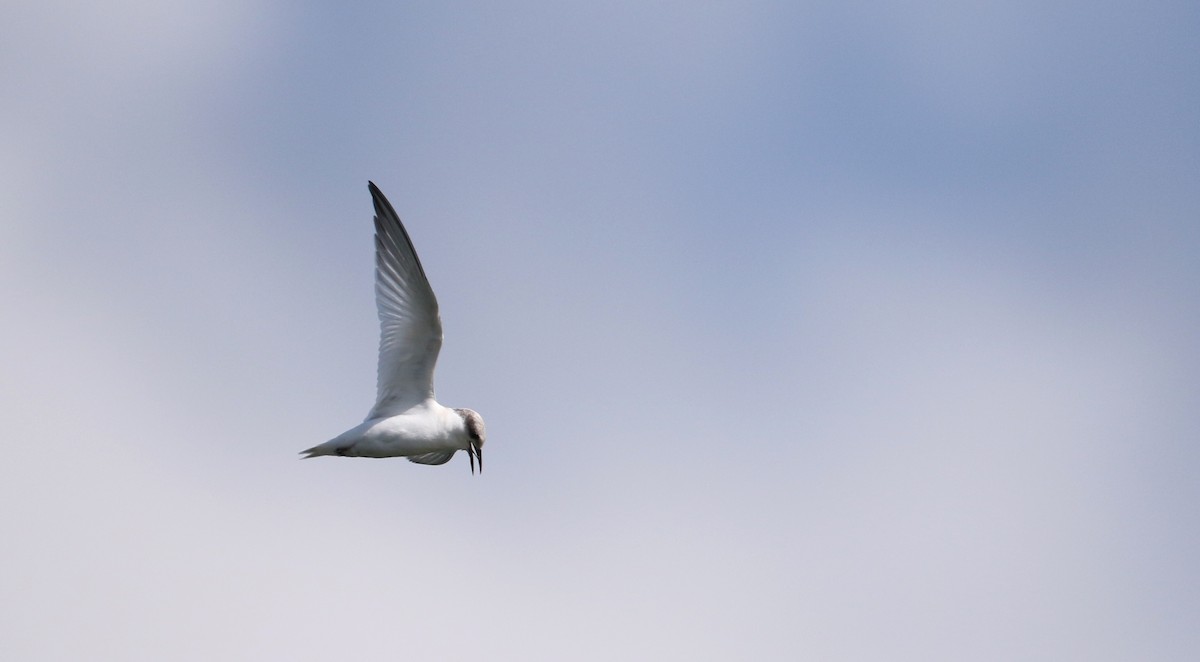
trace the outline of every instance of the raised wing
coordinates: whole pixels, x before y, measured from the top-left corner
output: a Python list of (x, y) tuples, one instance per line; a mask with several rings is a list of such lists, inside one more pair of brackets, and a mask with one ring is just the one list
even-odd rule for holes
[(433, 375), (443, 336), (437, 302), (412, 243), (396, 212), (379, 189), (369, 182), (375, 210), (376, 280), (375, 288), (381, 332), (377, 382), (377, 401), (367, 419), (397, 415), (434, 396)]

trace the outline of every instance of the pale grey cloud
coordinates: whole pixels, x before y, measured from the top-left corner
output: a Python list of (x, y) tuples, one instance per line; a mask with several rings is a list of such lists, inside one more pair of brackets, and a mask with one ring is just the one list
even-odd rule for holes
[[(1195, 194), (1185, 173), (1196, 156), (1194, 10), (1108, 3), (1076, 25), (1073, 4), (969, 10), (939, 2), (869, 13), (831, 4), (609, 5), (286, 7), (266, 3), (144, 7), (133, 3), (95, 12), (34, 4), (6, 7), (6, 25), (24, 26), (5, 45), (0, 164), (0, 267), (6, 323), (0, 326), (0, 410), (8, 451), (0, 471), (4, 529), (0, 650), (10, 659), (613, 659), (1178, 659), (1196, 647), (1196, 508)], [(437, 381), (442, 402), (479, 409), (489, 423), (488, 473), (474, 478), (456, 462), (437, 470), (398, 462), (296, 461), (293, 453), (336, 434), (366, 413), (373, 395), (375, 348), (367, 177), (382, 185), (405, 218), (442, 302), (447, 338)]]

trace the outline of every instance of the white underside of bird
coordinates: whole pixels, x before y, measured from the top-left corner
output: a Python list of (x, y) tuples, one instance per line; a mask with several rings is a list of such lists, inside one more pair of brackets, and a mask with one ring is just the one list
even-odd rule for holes
[(447, 463), (458, 450), (467, 450), (473, 474), (477, 459), (482, 472), (482, 447), (486, 436), (482, 418), (473, 410), (445, 407), (434, 399), (433, 373), (442, 342), (442, 329), (437, 302), (409, 236), (394, 209), (375, 185), (369, 182), (375, 208), (376, 280), (376, 297), (381, 327), (376, 403), (364, 422), (326, 442), (303, 451), (305, 457), (334, 456), (381, 458), (403, 456), (416, 463), (435, 465)]

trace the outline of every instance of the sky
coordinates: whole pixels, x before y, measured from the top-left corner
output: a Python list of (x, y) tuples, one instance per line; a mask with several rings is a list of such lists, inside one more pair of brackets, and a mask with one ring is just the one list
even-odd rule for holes
[[(17, 0), (0, 6), (0, 311), (0, 424), (7, 452), (0, 466), (0, 657), (10, 660), (738, 660), (1181, 660), (1200, 651), (1200, 185), (1200, 6), (1186, 2), (517, 2), (285, 3), (266, 0), (86, 4)], [(446, 339), (436, 375), (439, 401), (478, 410), (489, 426), (485, 473), (472, 477), (463, 454), (437, 468), (397, 460), (297, 459), (297, 453), (358, 424), (374, 402), (376, 343), (369, 179), (381, 186), (405, 221), (440, 301)]]

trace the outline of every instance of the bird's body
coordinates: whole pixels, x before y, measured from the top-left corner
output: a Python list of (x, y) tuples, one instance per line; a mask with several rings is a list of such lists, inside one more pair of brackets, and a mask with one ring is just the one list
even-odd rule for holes
[(375, 185), (370, 183), (376, 214), (376, 296), (381, 326), (381, 336), (376, 403), (364, 422), (329, 441), (303, 451), (306, 458), (326, 455), (381, 458), (402, 456), (420, 464), (444, 464), (459, 450), (467, 450), (473, 473), (477, 457), (482, 471), (482, 450), (485, 434), (482, 418), (473, 410), (446, 408), (434, 399), (433, 372), (442, 342), (442, 331), (437, 302), (411, 241), (394, 209)]
[(400, 415), (369, 419), (329, 441), (306, 451), (310, 456), (329, 455), (381, 458), (402, 456), (413, 457), (468, 449), (470, 442), (465, 419), (456, 411), (431, 400)]

